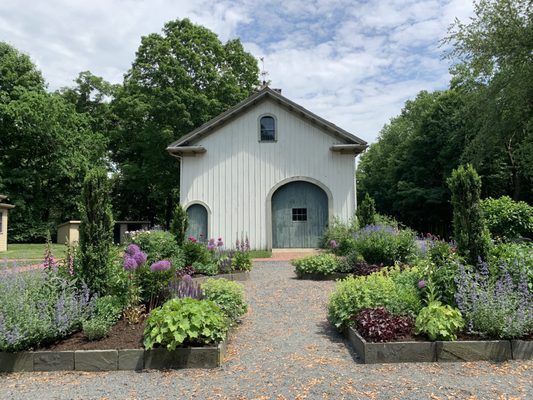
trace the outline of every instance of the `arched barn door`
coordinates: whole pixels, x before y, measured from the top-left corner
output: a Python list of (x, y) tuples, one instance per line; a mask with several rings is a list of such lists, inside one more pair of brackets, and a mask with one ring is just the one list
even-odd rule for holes
[(201, 241), (207, 240), (208, 234), (208, 214), (207, 209), (203, 206), (199, 204), (193, 204), (187, 208), (188, 221), (187, 236), (190, 237), (192, 236)]
[(319, 246), (319, 241), (327, 225), (328, 217), (328, 199), (326, 193), (321, 188), (314, 184), (303, 181), (294, 181), (286, 184), (279, 188), (272, 196), (272, 242), (273, 248), (309, 248)]

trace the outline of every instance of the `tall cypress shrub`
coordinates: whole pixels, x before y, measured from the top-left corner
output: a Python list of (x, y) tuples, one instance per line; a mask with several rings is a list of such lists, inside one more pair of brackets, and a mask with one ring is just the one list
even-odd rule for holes
[(360, 205), (358, 210), (358, 214), (359, 226), (362, 227), (375, 224), (375, 213), (376, 215), (375, 206), (375, 202), (373, 198), (367, 193), (366, 193), (364, 198)]
[(181, 246), (185, 240), (186, 231), (188, 226), (188, 217), (186, 212), (182, 206), (178, 203), (174, 210), (171, 223), (170, 228), (171, 233), (175, 236), (177, 243)]
[(472, 165), (468, 164), (466, 167), (460, 166), (452, 172), (451, 176), (446, 180), (451, 191), (451, 200), (453, 208), (453, 232), (459, 254), (465, 257), (467, 261), (473, 265), (477, 264), (479, 259), (486, 260), (490, 244), (490, 235), (486, 227), (482, 212), (480, 201), (481, 183), (481, 179)]
[(111, 209), (110, 192), (110, 187), (106, 171), (101, 168), (90, 170), (84, 180), (81, 196), (80, 253), (80, 271), (81, 277), (93, 292), (101, 295), (105, 294), (108, 284), (108, 279), (112, 261), (111, 252), (113, 241), (113, 228), (114, 222)]

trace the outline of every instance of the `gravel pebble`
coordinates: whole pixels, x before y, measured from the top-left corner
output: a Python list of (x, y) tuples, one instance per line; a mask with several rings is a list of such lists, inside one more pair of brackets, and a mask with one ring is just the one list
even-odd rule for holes
[(454, 363), (383, 364), (369, 365), (360, 364), (348, 344), (326, 321), (326, 303), (335, 283), (330, 281), (308, 281), (295, 279), (292, 266), (285, 262), (262, 262), (255, 265), (250, 281), (244, 282), (250, 308), (241, 325), (232, 337), (224, 366), (214, 370), (190, 370), (90, 373), (80, 372), (18, 373), (0, 375), (0, 399), (271, 399), (488, 399), (533, 398), (533, 361)]

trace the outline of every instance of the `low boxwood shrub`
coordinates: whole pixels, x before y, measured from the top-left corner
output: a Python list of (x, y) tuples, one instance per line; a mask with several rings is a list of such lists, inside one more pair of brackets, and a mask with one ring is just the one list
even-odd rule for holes
[(407, 315), (416, 316), (422, 305), (417, 285), (419, 273), (415, 268), (402, 271), (397, 267), (393, 269), (388, 269), (366, 276), (350, 276), (338, 282), (334, 291), (330, 297), (328, 305), (328, 318), (332, 324), (341, 329), (353, 323), (351, 317), (357, 314), (363, 309), (383, 307), (390, 312), (397, 315)]
[(211, 278), (200, 284), (205, 298), (212, 301), (219, 306), (226, 316), (234, 322), (247, 312), (247, 305), (244, 298), (244, 291), (242, 285), (222, 278), (218, 279)]
[(430, 340), (434, 341), (438, 340), (445, 341), (456, 340), (457, 336), (456, 335), (464, 326), (464, 320), (459, 310), (448, 305), (444, 305), (439, 301), (432, 301), (427, 306), (422, 309), (416, 319), (415, 326), (415, 334), (424, 334), (428, 336)]
[(416, 236), (412, 230), (408, 229), (399, 230), (389, 226), (381, 225), (369, 225), (355, 233), (354, 240), (354, 248), (363, 258), (367, 263), (374, 264), (378, 264), (393, 265), (397, 262), (406, 262), (410, 261), (417, 255)]
[(295, 268), (295, 273), (299, 278), (305, 274), (317, 274), (326, 276), (331, 274), (337, 271), (338, 267), (337, 256), (327, 253), (322, 254), (309, 256), (298, 259), (292, 261), (292, 264)]
[(197, 241), (197, 239), (193, 237), (189, 237), (183, 244), (181, 248), (183, 252), (184, 258), (184, 264), (188, 266), (197, 263), (204, 265), (210, 264), (214, 261), (212, 254), (204, 243)]
[(361, 310), (357, 315), (352, 317), (358, 332), (368, 341), (373, 342), (388, 342), (408, 337), (413, 333), (414, 325), (412, 317), (408, 316), (393, 315), (384, 308), (380, 307)]
[(199, 300), (185, 297), (172, 299), (152, 311), (146, 320), (143, 343), (146, 349), (151, 349), (157, 346), (173, 350), (177, 347), (186, 346), (202, 345), (221, 342), (225, 339), (229, 326), (228, 320), (223, 312), (214, 302), (207, 300)]

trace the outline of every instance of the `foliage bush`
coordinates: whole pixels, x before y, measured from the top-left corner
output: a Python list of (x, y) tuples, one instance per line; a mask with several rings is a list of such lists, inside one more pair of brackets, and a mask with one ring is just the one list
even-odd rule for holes
[(337, 271), (338, 267), (338, 262), (336, 256), (328, 253), (321, 253), (323, 254), (309, 256), (298, 259), (292, 261), (292, 264), (295, 268), (295, 272), (298, 277), (301, 277), (305, 274), (318, 274), (326, 276), (331, 274)]
[(220, 342), (224, 339), (229, 328), (228, 321), (221, 309), (213, 301), (193, 299), (189, 297), (171, 299), (162, 306), (152, 310), (146, 321), (144, 336), (144, 345), (146, 349), (151, 349), (155, 346), (161, 346), (173, 351), (177, 346), (195, 345), (201, 345)]
[(213, 262), (205, 265), (198, 262), (196, 262), (192, 264), (192, 266), (196, 273), (212, 276), (217, 275), (219, 272), (217, 264)]
[(400, 315), (417, 315), (422, 306), (417, 287), (419, 273), (415, 268), (402, 271), (398, 268), (385, 270), (366, 276), (360, 276), (356, 277), (350, 276), (343, 280), (338, 282), (334, 291), (330, 297), (328, 307), (328, 319), (338, 328), (342, 328), (350, 324), (351, 317), (357, 314), (363, 309), (383, 307), (393, 314)]
[(491, 282), (494, 282), (502, 277), (505, 273), (509, 273), (514, 283), (518, 284), (524, 274), (526, 277), (529, 291), (533, 293), (533, 243), (501, 243), (494, 246), (489, 253), (488, 261), (490, 272)]
[(147, 264), (150, 265), (160, 260), (170, 260), (174, 268), (181, 269), (186, 263), (186, 257), (184, 253), (177, 244), (174, 236), (170, 232), (164, 231), (153, 230), (151, 231), (141, 231), (131, 232), (128, 238), (128, 242), (132, 244), (136, 244), (141, 250), (147, 254)]
[(56, 269), (23, 272), (19, 271), (0, 271), (0, 351), (17, 351), (26, 350), (61, 338), (81, 328), (82, 323), (93, 314), (94, 305), (90, 291), (84, 284), (81, 290), (76, 287), (76, 281), (67, 279), (59, 275)]
[(374, 225), (376, 222), (376, 217), (375, 202), (373, 198), (367, 193), (366, 193), (364, 198), (359, 207), (357, 211), (359, 226), (364, 227), (368, 225)]
[(107, 322), (111, 325), (115, 324), (121, 317), (124, 306), (123, 300), (119, 296), (113, 295), (108, 295), (96, 299), (95, 304), (95, 311), (93, 319), (98, 319)]
[(111, 330), (113, 325), (109, 324), (106, 320), (95, 318), (83, 322), (82, 329), (83, 333), (87, 339), (91, 341), (100, 340), (108, 336)]
[(202, 243), (191, 237), (183, 243), (182, 248), (183, 253), (185, 260), (185, 265), (192, 265), (197, 262), (204, 265), (209, 264), (213, 261), (212, 253), (208, 250), (206, 245)]
[(234, 322), (247, 312), (247, 305), (244, 299), (244, 291), (242, 285), (235, 282), (224, 279), (219, 279), (209, 278), (201, 285), (205, 298), (212, 301), (219, 306), (226, 316)]
[(321, 247), (329, 249), (335, 254), (341, 256), (346, 256), (353, 250), (354, 244), (353, 233), (355, 232), (356, 220), (353, 220), (348, 223), (344, 222), (337, 218), (336, 217), (326, 230), (321, 240)]
[(456, 301), (458, 306), (466, 321), (466, 325), (470, 333), (496, 338), (506, 339), (523, 337), (533, 332), (533, 297), (528, 287), (527, 274), (523, 273), (516, 284), (504, 264), (502, 267), (503, 271), (495, 282), (491, 279), (488, 265), (484, 262), (478, 272), (471, 271), (461, 265), (456, 281), (457, 286)]
[(236, 245), (236, 248), (232, 255), (232, 269), (239, 271), (250, 271), (252, 268), (252, 263), (250, 251), (250, 246), (248, 238), (241, 238), (240, 242), (237, 238), (235, 245)]
[(79, 230), (80, 238), (80, 276), (93, 292), (101, 295), (106, 293), (109, 280), (109, 271), (112, 261), (113, 229), (114, 223), (111, 210), (110, 187), (107, 172), (103, 169), (90, 170), (84, 180), (81, 196), (81, 222)]
[(464, 321), (459, 310), (448, 305), (444, 305), (438, 301), (433, 301), (421, 310), (416, 319), (415, 326), (415, 334), (425, 334), (433, 341), (440, 340), (445, 341), (454, 340), (457, 338), (456, 334), (464, 327)]
[(415, 239), (416, 237), (414, 232), (408, 229), (399, 230), (389, 226), (379, 225), (369, 225), (355, 233), (354, 248), (363, 258), (367, 262), (373, 264), (378, 264), (393, 265), (397, 262), (405, 262), (409, 261), (415, 257), (417, 253), (417, 249)]
[(481, 200), (481, 207), (486, 224), (493, 238), (505, 241), (516, 239), (520, 237), (528, 237), (533, 238), (533, 207), (522, 201), (514, 201), (508, 196), (503, 196), (497, 199), (489, 198)]
[(460, 166), (455, 170), (453, 170), (451, 175), (447, 180), (451, 193), (451, 200), (453, 208), (453, 235), (454, 239), (457, 243), (457, 248), (460, 255), (464, 256), (471, 265), (476, 265), (479, 259), (485, 260), (490, 247), (490, 233), (486, 227), (482, 212), (480, 203), (481, 179), (475, 170), (469, 163), (466, 167)]
[(376, 308), (365, 309), (359, 312), (356, 316), (352, 317), (358, 332), (368, 341), (373, 342), (388, 342), (404, 338), (409, 336), (413, 333), (414, 323), (412, 317), (393, 315), (384, 308), (380, 307)]

